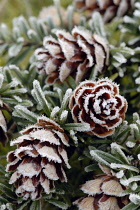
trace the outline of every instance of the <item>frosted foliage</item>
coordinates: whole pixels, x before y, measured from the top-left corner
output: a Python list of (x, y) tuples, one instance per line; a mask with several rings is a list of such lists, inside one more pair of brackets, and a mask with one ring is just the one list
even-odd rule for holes
[(77, 122), (88, 123), (90, 126), (90, 130), (89, 132), (87, 131), (88, 134), (99, 136), (97, 137), (103, 138), (110, 135), (114, 132), (115, 128), (119, 126), (121, 124), (125, 117), (125, 113), (127, 109), (127, 102), (125, 98), (123, 96), (119, 95), (119, 90), (118, 85), (107, 78), (103, 78), (95, 82), (88, 80), (80, 83), (80, 84), (75, 90), (70, 100), (69, 106), (71, 110), (73, 119)]
[(108, 64), (109, 56), (109, 48), (107, 43), (104, 39), (99, 36), (94, 37), (91, 32), (80, 27), (74, 27), (71, 33), (67, 32), (63, 30), (53, 30), (53, 33), (57, 36), (57, 40), (51, 37), (45, 37), (43, 42), (44, 48), (42, 49), (38, 49), (34, 52), (37, 59), (36, 65), (37, 67), (38, 73), (46, 74), (47, 78), (46, 82), (49, 84), (52, 84), (58, 81), (62, 82), (66, 80), (69, 75), (74, 76), (75, 80), (77, 84), (86, 77), (91, 71), (93, 67), (97, 64), (98, 73), (102, 73)]
[(130, 194), (129, 198), (131, 201), (132, 202), (137, 205), (138, 203), (140, 206), (140, 195), (136, 194)]
[(10, 179), (9, 184), (14, 184), (16, 188), (16, 192), (17, 196), (21, 196), (25, 199), (31, 198), (31, 200), (37, 200), (41, 198), (42, 191), (48, 194), (54, 189), (54, 181), (59, 180), (63, 182), (67, 182), (67, 178), (62, 166), (63, 162), (69, 169), (70, 167), (68, 160), (67, 153), (64, 145), (68, 145), (68, 138), (61, 127), (57, 123), (50, 119), (44, 116), (42, 116), (37, 118), (37, 123), (29, 126), (20, 132), (23, 134), (16, 139), (12, 141), (11, 145), (17, 145), (18, 148), (13, 151), (9, 152), (7, 158), (9, 164), (7, 164), (6, 171), (14, 171)]
[(4, 78), (3, 74), (0, 73), (0, 87), (1, 89), (4, 79)]
[(135, 83), (139, 85), (140, 83), (140, 77), (138, 77), (139, 78), (136, 78), (135, 82), (137, 82)]

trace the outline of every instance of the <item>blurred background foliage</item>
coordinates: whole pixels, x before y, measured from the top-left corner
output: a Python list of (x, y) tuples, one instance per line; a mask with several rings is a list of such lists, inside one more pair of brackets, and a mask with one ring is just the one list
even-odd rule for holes
[[(38, 16), (39, 12), (42, 8), (42, 7), (46, 7), (52, 4), (53, 4), (53, 0), (0, 0), (0, 22), (3, 22), (9, 25), (10, 27), (12, 24), (12, 19), (21, 15), (22, 15), (27, 18), (30, 16)], [(72, 0), (60, 0), (61, 4), (63, 7), (67, 7), (70, 2), (72, 2)]]

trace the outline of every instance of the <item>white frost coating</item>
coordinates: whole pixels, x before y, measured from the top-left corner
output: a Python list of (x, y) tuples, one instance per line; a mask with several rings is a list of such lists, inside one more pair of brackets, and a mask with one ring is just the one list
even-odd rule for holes
[(48, 179), (53, 180), (54, 180), (54, 181), (59, 179), (58, 175), (57, 175), (55, 166), (50, 164), (47, 164), (45, 167), (45, 169), (43, 169), (43, 174), (44, 172), (45, 176), (47, 176)]
[(29, 176), (27, 177), (32, 178), (33, 176), (37, 176), (40, 172), (40, 170), (35, 170), (35, 168), (33, 164), (34, 163), (23, 163), (25, 164), (20, 164), (17, 169), (18, 172), (20, 173), (24, 176)]
[(54, 72), (57, 68), (58, 67), (54, 64), (52, 59), (48, 59), (46, 63), (45, 61), (45, 66), (44, 67), (46, 74), (50, 74)]
[(23, 158), (19, 156), (19, 153), (28, 151), (29, 150), (33, 150), (32, 146), (27, 146), (23, 147), (20, 147), (15, 150), (15, 156), (19, 158), (20, 159), (21, 159)]
[(68, 142), (63, 133), (59, 132), (60, 131), (53, 130), (54, 133), (56, 133), (64, 145), (69, 146)]
[(54, 57), (61, 52), (61, 50), (59, 46), (60, 45), (53, 44), (55, 43), (51, 44), (47, 43), (49, 44), (46, 44), (45, 48), (46, 46), (46, 48), (53, 57), (54, 55)]
[(108, 93), (110, 96), (111, 97), (113, 92), (110, 91), (110, 90), (103, 88), (101, 89), (97, 92), (96, 93), (95, 100), (99, 98), (101, 96), (106, 93)]
[(124, 172), (125, 171), (121, 170), (117, 173), (116, 172), (116, 177), (120, 179), (121, 178), (124, 176)]
[(4, 75), (0, 73), (0, 87), (1, 89), (4, 79)]
[(110, 169), (110, 164), (106, 161), (103, 159), (97, 154), (96, 153), (94, 150), (91, 150), (90, 153), (93, 158), (94, 159), (101, 164), (102, 164), (109, 167)]
[(72, 34), (75, 38), (76, 36), (77, 41), (79, 38), (79, 36), (83, 36), (81, 37), (83, 38), (90, 44), (94, 44), (94, 43), (91, 32), (87, 30), (85, 30), (85, 28), (75, 26), (73, 30), (72, 29)]
[(24, 182), (22, 186), (22, 188), (26, 191), (30, 192), (35, 191), (35, 187), (32, 182), (32, 179), (29, 178), (25, 181)]
[(112, 180), (112, 179), (108, 181), (107, 181), (102, 184), (101, 189), (104, 193), (108, 195), (121, 197), (122, 195), (123, 189), (121, 185), (117, 180)]
[(4, 204), (2, 204), (0, 208), (2, 208), (0, 210), (5, 210), (6, 209), (6, 205)]
[(131, 201), (132, 202), (136, 205), (140, 204), (140, 195), (136, 194), (130, 194), (129, 198)]
[(31, 138), (40, 140), (42, 142), (46, 142), (46, 141), (50, 143), (51, 144), (60, 145), (60, 143), (58, 139), (56, 138), (55, 137), (53, 133), (49, 130), (45, 130), (43, 129), (41, 130), (37, 130), (30, 133), (30, 136)]
[[(40, 126), (38, 125), (33, 124), (35, 125), (30, 125), (28, 126), (24, 129), (20, 131), (20, 135), (21, 134), (27, 133), (31, 130), (35, 130), (43, 127)], [(25, 135), (23, 137), (27, 135), (25, 134)], [(19, 136), (18, 138), (20, 138)], [(29, 135), (28, 134), (28, 136), (29, 136)], [(22, 136), (21, 137), (22, 139)], [(30, 138), (31, 138), (31, 137), (30, 136)], [(29, 138), (29, 140), (30, 140), (30, 139)]]
[(40, 183), (44, 189), (45, 193), (48, 194), (50, 193), (50, 183), (48, 179), (47, 180), (46, 178), (44, 182), (40, 182)]
[(129, 141), (127, 143), (126, 141), (126, 146), (130, 148), (132, 148), (137, 144), (135, 142)]
[(94, 201), (94, 197), (88, 196), (90, 197), (86, 197), (81, 200), (83, 201), (77, 202), (80, 200), (77, 200), (73, 203), (77, 205), (79, 210), (94, 210), (93, 207)]
[(36, 49), (34, 53), (36, 58), (39, 60), (44, 60), (42, 59), (46, 58), (47, 54), (48, 51), (43, 49), (44, 48), (40, 48)]
[(5, 119), (1, 110), (0, 111), (0, 126), (4, 132), (7, 132), (7, 127)]
[(70, 170), (71, 167), (68, 162), (67, 152), (62, 148), (58, 147), (58, 151), (64, 161), (65, 165), (66, 163), (67, 168), (69, 168)]
[(96, 113), (97, 114), (101, 114), (101, 109), (100, 105), (101, 99), (97, 99), (97, 101), (96, 99), (93, 105), (94, 110)]
[(101, 120), (95, 117), (95, 116), (90, 110), (90, 118), (97, 124), (102, 125), (106, 123), (104, 120)]
[(136, 78), (135, 82), (136, 84), (140, 84), (140, 77)]
[(92, 67), (94, 63), (93, 56), (91, 56), (91, 53), (90, 48), (87, 47), (84, 41), (79, 38), (77, 42), (80, 47), (82, 48), (82, 51), (86, 53), (87, 57), (87, 58), (89, 61), (88, 67)]
[(43, 116), (39, 116), (37, 119), (38, 124), (39, 122), (39, 120), (43, 120), (45, 123), (46, 121), (46, 126), (47, 124), (48, 123), (51, 123), (54, 124), (54, 126), (56, 126), (60, 128), (62, 131), (62, 128), (54, 121), (49, 118), (46, 118), (48, 117), (41, 115)]
[(89, 108), (88, 107), (89, 103), (89, 99), (92, 98), (94, 98), (94, 94), (88, 94), (88, 95), (83, 97), (84, 99), (85, 100), (83, 105), (86, 112), (87, 114), (89, 112)]
[[(105, 84), (105, 85), (108, 84), (109, 85), (110, 84), (113, 88), (115, 87), (117, 91), (117, 94), (119, 94), (119, 85), (117, 84), (110, 79), (108, 77), (102, 78), (97, 81), (97, 84), (99, 84), (99, 85), (102, 84), (102, 87)], [(108, 84), (108, 83), (110, 83)]]
[(47, 157), (50, 162), (51, 160), (55, 162), (62, 163), (62, 161), (58, 155), (57, 154), (55, 150), (56, 149), (54, 149), (50, 147), (45, 146), (43, 147), (39, 149), (38, 148), (38, 153), (43, 157)]
[(95, 50), (95, 58), (98, 70), (100, 73), (102, 71), (104, 66), (105, 54), (101, 46), (97, 44), (94, 44)]
[(59, 39), (62, 35), (62, 39), (66, 38), (64, 39), (71, 41), (76, 41), (72, 35), (68, 32), (67, 32), (64, 30), (53, 29), (52, 31), (56, 34)]
[(63, 62), (59, 69), (59, 73), (60, 71), (59, 76), (61, 82), (62, 80), (62, 82), (68, 77), (72, 70), (71, 71), (71, 67), (70, 69), (66, 64), (66, 60), (65, 62)]
[(61, 115), (60, 118), (61, 121), (66, 120), (68, 115), (68, 111), (66, 110), (64, 110)]
[[(35, 200), (38, 193), (37, 191), (33, 192), (32, 192), (29, 194), (26, 193), (24, 196), (24, 197), (26, 201), (29, 197), (30, 195), (31, 197), (32, 198), (30, 199)], [(27, 198), (25, 197), (27, 194)], [(28, 197), (28, 195), (29, 195), (29, 196)]]
[(20, 174), (16, 171), (17, 172), (14, 172), (10, 178), (9, 183), (9, 184), (13, 184), (16, 180), (17, 182), (17, 179), (22, 175)]
[(89, 195), (92, 195), (93, 196), (97, 194), (101, 194), (102, 192), (100, 188), (101, 185), (103, 181), (103, 179), (100, 179), (96, 178), (98, 179), (87, 181), (83, 186), (82, 184), (81, 190), (85, 193)]
[(63, 175), (64, 179), (63, 177), (63, 180), (60, 181), (64, 182), (62, 181), (67, 182), (67, 178), (65, 172), (62, 167), (61, 165), (61, 171)]
[(32, 35), (36, 37), (37, 37), (37, 34), (35, 30), (31, 29), (30, 28), (27, 32), (27, 34), (30, 40), (31, 38), (32, 40)]
[(34, 140), (28, 135), (24, 135), (20, 136), (16, 139), (10, 142), (10, 146), (13, 146), (21, 143), (25, 140)]
[(48, 37), (44, 37), (43, 44), (43, 45), (46, 49), (46, 46), (48, 46), (48, 42), (51, 42), (55, 44), (58, 44), (58, 41), (54, 38), (51, 36), (46, 36)]
[[(76, 102), (78, 105), (78, 101), (81, 96), (83, 97), (83, 96), (82, 96), (85, 90), (91, 90), (91, 91), (95, 89), (92, 87), (83, 86), (80, 90), (78, 87), (79, 90), (77, 94), (75, 95), (74, 93)], [(95, 94), (91, 94), (93, 98), (94, 95)], [(75, 89), (75, 94), (77, 92)], [(84, 98), (85, 97), (87, 96), (84, 96)]]
[(51, 114), (51, 116), (49, 117), (54, 118), (60, 110), (60, 107), (56, 106), (55, 106), (52, 111)]
[(16, 159), (12, 162), (8, 164), (7, 163), (6, 170), (8, 173), (10, 166), (12, 166), (16, 164), (17, 162), (18, 164), (19, 158), (18, 158)]
[(75, 55), (75, 50), (73, 44), (68, 42), (61, 39), (59, 39), (59, 43), (65, 56), (68, 61)]
[(110, 166), (112, 169), (120, 168), (125, 169), (131, 170), (132, 171), (139, 172), (139, 169), (135, 167), (127, 165), (114, 163), (111, 163)]

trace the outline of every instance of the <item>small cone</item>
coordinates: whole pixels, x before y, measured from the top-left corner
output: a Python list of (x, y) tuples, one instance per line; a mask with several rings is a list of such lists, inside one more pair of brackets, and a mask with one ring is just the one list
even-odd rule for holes
[(7, 166), (7, 171), (14, 171), (10, 179), (10, 184), (14, 184), (16, 188), (16, 193), (18, 196), (22, 196), (26, 199), (31, 198), (32, 200), (36, 200), (41, 198), (41, 192), (48, 194), (54, 189), (54, 181), (59, 180), (63, 182), (67, 182), (67, 178), (62, 166), (63, 162), (69, 169), (70, 167), (68, 161), (67, 153), (65, 149), (65, 145), (68, 146), (68, 138), (61, 127), (56, 123), (48, 118), (44, 117), (39, 117), (37, 123), (33, 125), (28, 127), (20, 133), (23, 134), (12, 142), (11, 145), (17, 145), (17, 150), (9, 152), (7, 158), (10, 163)]

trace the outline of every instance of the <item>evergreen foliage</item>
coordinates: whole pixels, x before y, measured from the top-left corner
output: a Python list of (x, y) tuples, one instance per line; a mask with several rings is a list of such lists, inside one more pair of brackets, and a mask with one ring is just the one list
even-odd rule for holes
[[(139, 0), (134, 1), (130, 11), (126, 11), (121, 17), (117, 16), (108, 21), (104, 21), (103, 14), (97, 6), (93, 8), (88, 6), (89, 12), (85, 6), (89, 2), (84, 0), (66, 1), (54, 0), (51, 6), (43, 10), (44, 14), (37, 17), (31, 16), (27, 18), (21, 15), (14, 18), (12, 27), (4, 23), (0, 23), (0, 56), (1, 60), (0, 75), (0, 210), (50, 210), (65, 209), (74, 210), (78, 209), (89, 210), (99, 209), (98, 203), (103, 203), (101, 198), (112, 199), (113, 204), (106, 203), (101, 209), (105, 210), (109, 209), (136, 210), (140, 210), (140, 5)], [(115, 186), (103, 189), (103, 184), (111, 180), (116, 181), (121, 188), (119, 194), (109, 189)], [(93, 187), (99, 176), (104, 180), (95, 186), (96, 192), (85, 184), (92, 180)], [(77, 11), (76, 5), (78, 1), (80, 7), (84, 5), (83, 11)], [(47, 82), (48, 77), (52, 79), (52, 83)], [(53, 11), (51, 15), (45, 11)], [(64, 79), (59, 78), (60, 72)], [(80, 79), (76, 80), (77, 74)], [(121, 6), (117, 5), (116, 10)], [(100, 5), (102, 1), (97, 1)]]

